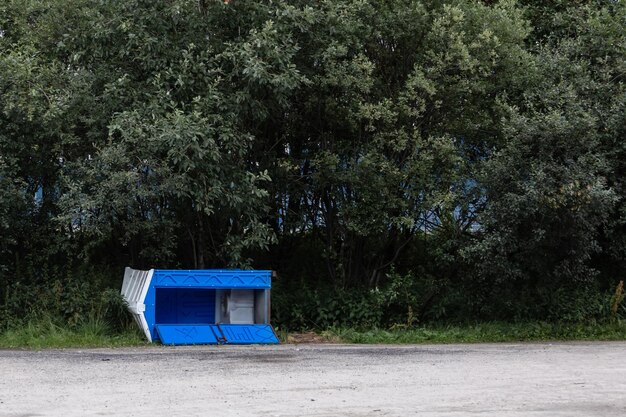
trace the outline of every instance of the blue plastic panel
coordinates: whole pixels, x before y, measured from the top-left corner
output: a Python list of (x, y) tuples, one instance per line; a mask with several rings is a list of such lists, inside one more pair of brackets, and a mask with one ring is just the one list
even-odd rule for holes
[(204, 344), (217, 344), (218, 341), (210, 325), (171, 325), (157, 324), (156, 327), (161, 342), (166, 345), (181, 345)]
[(221, 324), (218, 326), (216, 325), (214, 329), (216, 332), (221, 331), (221, 333), (225, 338), (227, 344), (278, 344), (279, 342), (277, 337), (271, 325), (261, 324), (251, 325)]
[(215, 289), (186, 288), (156, 288), (155, 317), (156, 324), (215, 324)]
[(175, 287), (182, 288), (186, 287), (217, 288), (222, 289), (237, 288), (258, 289), (271, 287), (271, 271), (253, 270), (155, 270), (153, 275), (152, 284), (156, 287)]

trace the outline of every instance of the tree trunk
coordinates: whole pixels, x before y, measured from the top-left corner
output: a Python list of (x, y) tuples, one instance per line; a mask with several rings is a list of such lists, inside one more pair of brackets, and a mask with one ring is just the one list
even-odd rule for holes
[(197, 244), (196, 248), (197, 256), (196, 268), (201, 269), (205, 269), (205, 260), (204, 256), (205, 248), (204, 233), (204, 229), (203, 214), (200, 212), (198, 212), (198, 235)]
[(193, 231), (189, 228), (187, 230), (190, 237), (191, 246), (193, 257), (193, 265), (194, 269), (198, 269), (197, 250), (196, 242)]

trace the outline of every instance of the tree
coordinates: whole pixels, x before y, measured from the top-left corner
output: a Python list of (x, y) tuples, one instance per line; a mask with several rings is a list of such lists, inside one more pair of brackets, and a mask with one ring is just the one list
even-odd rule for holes
[[(614, 121), (623, 116), (624, 75), (623, 68), (624, 34), (617, 26), (624, 16), (624, 7), (619, 9), (584, 7), (556, 15), (554, 19), (569, 35), (564, 37), (551, 30), (538, 47), (534, 58), (535, 70), (526, 87), (522, 102), (508, 107), (508, 114), (503, 120), (506, 136), (502, 146), (497, 147), (492, 157), (486, 163), (479, 182), (485, 188), (487, 207), (480, 217), (481, 227), (473, 244), (465, 252), (466, 259), (477, 268), (478, 282), (474, 283), (474, 293), (483, 295), (475, 299), (477, 307), (492, 314), (500, 308), (510, 313), (533, 309), (542, 314), (556, 302), (550, 298), (563, 289), (574, 291), (595, 286), (598, 281), (597, 259), (605, 257), (602, 246), (605, 234), (622, 235), (613, 228), (620, 228), (622, 192), (616, 170), (621, 164), (617, 143), (623, 124)], [(622, 245), (618, 240), (608, 245)], [(615, 265), (615, 258), (609, 263)]]
[(493, 7), (462, 1), (452, 3), (391, 1), (387, 2), (334, 1), (321, 3), (316, 19), (298, 39), (302, 52), (296, 57), (299, 68), (312, 82), (304, 87), (287, 119), (272, 160), (278, 160), (272, 174), (278, 198), (274, 212), (281, 214), (275, 228), (287, 235), (300, 235), (323, 242), (326, 270), (336, 285), (379, 285), (384, 274), (411, 241), (420, 234), (433, 232), (449, 214), (457, 213), (460, 227), (466, 230), (471, 227), (472, 209), (481, 197), (467, 186), (473, 177), (475, 161), (485, 157), (500, 137), (501, 98), (509, 91), (517, 92), (521, 88), (525, 62), (524, 40), (529, 30), (513, 3), (504, 2)]

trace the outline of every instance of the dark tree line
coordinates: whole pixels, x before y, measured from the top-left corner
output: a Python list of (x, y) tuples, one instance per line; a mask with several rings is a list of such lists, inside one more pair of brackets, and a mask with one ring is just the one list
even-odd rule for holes
[(77, 321), (103, 289), (120, 285), (122, 266), (189, 268), (252, 267), (274, 269), (280, 275), (275, 292), (277, 321), (287, 326), (380, 325), (406, 320), (489, 318), (586, 319), (604, 317), (610, 308), (609, 294), (626, 271), (626, 4), (621, 0), (533, 1), (455, 1), (367, 0), (287, 1), (7, 0), (0, 4), (0, 313), (6, 322), (45, 310)]

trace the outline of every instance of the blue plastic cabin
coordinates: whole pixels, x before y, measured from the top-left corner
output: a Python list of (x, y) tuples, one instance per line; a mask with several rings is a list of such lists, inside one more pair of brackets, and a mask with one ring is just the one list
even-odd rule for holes
[(126, 301), (133, 316), (149, 341), (172, 345), (203, 344), (273, 344), (280, 343), (270, 323), (270, 295), (272, 272), (256, 270), (153, 270), (143, 271), (126, 268), (121, 292)]

